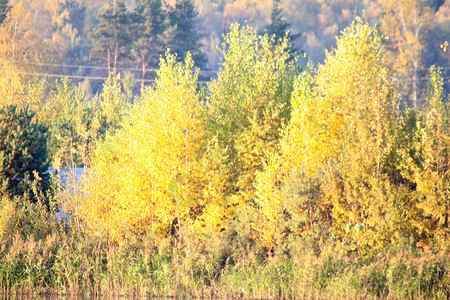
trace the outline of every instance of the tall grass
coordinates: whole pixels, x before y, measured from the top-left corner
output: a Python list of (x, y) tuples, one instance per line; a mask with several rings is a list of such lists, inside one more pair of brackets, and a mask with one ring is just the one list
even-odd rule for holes
[(391, 246), (377, 256), (369, 258), (335, 251), (332, 236), (324, 229), (317, 230), (317, 234), (304, 238), (286, 239), (270, 252), (260, 246), (252, 239), (247, 213), (237, 217), (224, 232), (206, 235), (194, 232), (191, 226), (179, 225), (175, 235), (163, 238), (150, 232), (145, 236), (131, 236), (126, 241), (113, 243), (100, 234), (87, 233), (83, 229), (83, 225), (78, 219), (58, 220), (51, 209), (47, 210), (42, 201), (17, 203), (3, 199), (0, 208), (0, 290), (3, 295), (59, 295), (93, 297), (132, 296), (169, 296), (185, 298), (329, 298), (376, 298), (447, 299), (450, 295), (450, 258), (448, 252), (434, 252), (430, 250), (419, 250), (406, 243)]
[(402, 298), (425, 299), (429, 298), (446, 299), (450, 294), (450, 261), (448, 253), (427, 251), (409, 250), (398, 248), (369, 259), (360, 257), (342, 256), (330, 250), (319, 254), (306, 250), (287, 255), (281, 251), (269, 253), (235, 231), (201, 238), (181, 227), (178, 235), (164, 239), (156, 244), (151, 236), (120, 243), (111, 243), (105, 238), (82, 234), (55, 222), (51, 231), (46, 236), (32, 235), (25, 236), (20, 232), (2, 238), (0, 252), (0, 285), (3, 294), (28, 295), (44, 294), (93, 297), (122, 296), (170, 296), (186, 298), (198, 297), (247, 298)]

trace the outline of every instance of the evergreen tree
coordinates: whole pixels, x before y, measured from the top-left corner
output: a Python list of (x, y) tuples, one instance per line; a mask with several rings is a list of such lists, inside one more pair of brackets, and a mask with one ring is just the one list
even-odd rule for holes
[(12, 199), (18, 197), (24, 199), (28, 199), (35, 200), (35, 196), (36, 190), (33, 191), (33, 186), (40, 188), (44, 191), (48, 188), (48, 183), (49, 175), (46, 173), (49, 167), (47, 157), (46, 127), (36, 122), (34, 116), (35, 114), (29, 107), (21, 108), (15, 105), (8, 105), (0, 108), (0, 195), (9, 197)]
[(90, 36), (93, 46), (91, 52), (92, 57), (97, 60), (107, 60), (109, 73), (113, 67), (113, 72), (115, 72), (119, 61), (127, 59), (130, 55), (131, 35), (131, 27), (130, 16), (123, 2), (119, 0), (109, 0), (98, 16), (100, 22)]
[(179, 59), (183, 60), (186, 56), (187, 52), (191, 53), (195, 63), (199, 67), (203, 67), (206, 63), (206, 56), (200, 51), (201, 45), (197, 28), (195, 27), (197, 15), (195, 8), (191, 0), (177, 0), (175, 6), (169, 9), (168, 15), (169, 17), (169, 26), (165, 32), (166, 44), (170, 50), (178, 55)]
[[(286, 35), (291, 42), (292, 42), (299, 37), (299, 34), (292, 34), (289, 30), (290, 24), (286, 21), (284, 19), (282, 15), (282, 9), (279, 8), (280, 0), (273, 0), (273, 4), (271, 16), (271, 23), (267, 26), (265, 32), (270, 36), (274, 36), (276, 42), (283, 39)], [(297, 49), (291, 49), (295, 51)]]
[[(147, 71), (147, 67), (159, 65), (159, 56), (164, 54), (165, 48), (162, 42), (161, 37), (166, 27), (165, 19), (163, 13), (161, 0), (139, 0), (136, 5), (135, 13), (133, 15), (133, 19), (135, 38), (131, 53), (133, 57), (139, 65), (142, 71), (142, 79), (145, 79)], [(142, 87), (144, 83), (142, 80)]]
[(6, 17), (10, 9), (9, 2), (9, 0), (0, 0), (0, 25)]

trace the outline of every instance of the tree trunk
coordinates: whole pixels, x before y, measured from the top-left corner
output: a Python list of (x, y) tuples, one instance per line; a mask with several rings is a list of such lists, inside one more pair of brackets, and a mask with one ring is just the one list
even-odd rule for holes
[(142, 63), (142, 73), (141, 90), (141, 95), (143, 91), (144, 90), (145, 82), (145, 76), (147, 71), (146, 70), (146, 63), (143, 58)]
[(116, 72), (117, 65), (118, 53), (118, 44), (119, 44), (117, 40), (116, 42), (116, 46), (114, 58), (114, 66), (113, 73), (115, 76)]
[(107, 49), (107, 53), (108, 69), (108, 74), (110, 74), (111, 70), (111, 62), (110, 51), (111, 50)]

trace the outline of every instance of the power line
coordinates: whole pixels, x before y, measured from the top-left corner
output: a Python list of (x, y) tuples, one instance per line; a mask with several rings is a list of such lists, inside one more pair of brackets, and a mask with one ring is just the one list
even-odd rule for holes
[[(26, 65), (35, 65), (55, 67), (78, 68), (94, 69), (105, 70), (112, 69), (105, 66), (84, 65), (74, 64), (65, 64), (45, 63), (47, 62), (42, 63), (32, 62), (16, 61), (15, 63)], [(135, 71), (139, 72), (142, 70), (138, 68), (132, 68), (116, 67), (116, 70), (123, 71)], [(201, 70), (200, 68), (199, 72), (204, 73), (218, 73), (218, 71), (214, 70)], [(427, 71), (431, 69), (431, 65), (430, 67), (418, 68), (415, 70), (421, 71)], [(157, 72), (158, 70), (159, 69), (152, 68), (150, 69), (146, 69), (146, 71), (151, 72)], [(445, 70), (450, 70), (450, 67), (439, 67), (440, 69)], [(409, 68), (407, 69), (402, 69), (405, 70), (413, 70), (415, 69)], [(401, 69), (403, 68), (399, 68), (399, 70)]]
[[(67, 75), (50, 73), (28, 72), (18, 72), (21, 74), (31, 76), (35, 76), (57, 78), (66, 78), (86, 80), (107, 80), (107, 77), (100, 76), (80, 75)], [(67, 64), (42, 63), (32, 62), (16, 61), (16, 63), (26, 65), (33, 65), (54, 67), (67, 68), (79, 68), (103, 70), (108, 70), (108, 67), (87, 65)], [(414, 80), (409, 77), (395, 77), (394, 80), (405, 83), (427, 81), (431, 78), (426, 75), (420, 76), (419, 74), (418, 79)], [(145, 83), (156, 83), (155, 79), (135, 79), (136, 82)], [(116, 70), (123, 71), (132, 71), (139, 72), (140, 70), (136, 68), (116, 68)], [(218, 74), (218, 71), (199, 70), (199, 73), (203, 73)], [(446, 76), (441, 78), (443, 78), (445, 82), (450, 82), (450, 76)], [(147, 69), (148, 72), (157, 72), (157, 69), (151, 68), (153, 69)], [(197, 82), (205, 84), (210, 81), (199, 81)], [(431, 68), (422, 68), (419, 70), (430, 70)], [(450, 67), (440, 68), (443, 69), (450, 69)]]
[[(107, 77), (93, 76), (70, 75), (53, 74), (47, 73), (40, 73), (22, 72), (17, 72), (22, 75), (35, 76), (45, 77), (60, 78), (82, 79), (93, 80), (105, 80), (109, 79)], [(136, 81), (145, 82), (155, 82), (155, 80), (150, 80), (136, 79)]]
[[(422, 81), (427, 81), (431, 79), (430, 77), (420, 77), (422, 78), (418, 78), (415, 80), (409, 78), (405, 78), (401, 79), (402, 78), (397, 78), (398, 81), (402, 81), (404, 82), (409, 81), (407, 82)], [(444, 81), (447, 79), (450, 79), (450, 77), (448, 76), (444, 77), (441, 78), (445, 80)]]
[[(70, 75), (53, 74), (49, 73), (40, 73), (22, 72), (18, 72), (18, 74), (30, 76), (50, 77), (51, 78), (62, 78), (79, 79), (96, 80), (100, 80), (104, 81), (108, 79), (107, 77), (93, 76)], [(154, 83), (157, 81), (154, 79), (135, 79), (136, 82)], [(205, 84), (209, 82), (207, 81), (198, 81), (198, 83), (202, 83)]]
[[(43, 63), (17, 61), (14, 63), (25, 65), (47, 66), (52, 67), (71, 68), (75, 68), (101, 70), (111, 70), (112, 68), (101, 66), (83, 65), (65, 64)], [(116, 70), (121, 71), (131, 71), (140, 72), (141, 70), (142, 69), (134, 68), (123, 68), (117, 67)], [(219, 71), (207, 70), (200, 70), (199, 68), (199, 73), (210, 73), (217, 74), (218, 72)], [(157, 69), (152, 68), (150, 69), (146, 69), (147, 72), (156, 72), (159, 70)]]
[[(418, 71), (422, 71), (426, 70), (427, 71), (431, 69), (431, 65), (430, 67), (420, 68), (414, 69)], [(443, 70), (449, 70), (450, 68), (450, 67), (440, 67), (436, 66), (440, 69)], [(407, 70), (412, 71), (414, 70), (413, 68), (401, 69), (403, 68), (398, 68), (398, 70)]]

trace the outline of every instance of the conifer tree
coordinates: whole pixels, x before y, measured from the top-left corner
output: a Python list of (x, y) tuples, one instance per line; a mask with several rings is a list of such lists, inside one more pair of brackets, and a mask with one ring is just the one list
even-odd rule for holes
[(0, 25), (6, 17), (9, 11), (10, 11), (9, 0), (0, 0)]
[(283, 18), (282, 13), (283, 13), (281, 8), (279, 8), (280, 0), (273, 0), (273, 5), (271, 15), (271, 23), (266, 27), (266, 31), (269, 36), (275, 36), (276, 41), (282, 40), (287, 34), (287, 36), (291, 43), (295, 41), (295, 39), (299, 37), (299, 34), (293, 34), (289, 30), (290, 24)]
[[(138, 65), (141, 69), (142, 73), (142, 78), (144, 81), (148, 67), (157, 65), (159, 61), (159, 56), (163, 55), (165, 51), (161, 36), (164, 32), (166, 28), (166, 23), (162, 8), (162, 4), (161, 0), (139, 0), (136, 5), (135, 11), (133, 15), (134, 37), (133, 47), (131, 53), (133, 58), (137, 60)], [(144, 83), (142, 80), (142, 87)]]
[(100, 22), (89, 37), (91, 39), (93, 46), (91, 52), (92, 58), (96, 60), (106, 60), (108, 66), (108, 70), (110, 73), (116, 71), (118, 63), (125, 60), (130, 57), (131, 35), (131, 27), (130, 16), (124, 4), (121, 0), (109, 0), (101, 11), (98, 16)]
[(169, 19), (168, 21), (169, 25), (165, 33), (166, 45), (172, 53), (176, 53), (180, 60), (186, 57), (187, 52), (190, 52), (195, 63), (199, 67), (203, 67), (206, 63), (206, 57), (201, 51), (201, 44), (197, 26), (197, 12), (191, 0), (177, 0), (174, 7), (169, 8), (168, 15)]
[(47, 173), (48, 168), (46, 135), (47, 129), (36, 121), (34, 112), (28, 107), (21, 108), (15, 105), (7, 105), (0, 108), (0, 195), (9, 197), (11, 199), (17, 198), (24, 199), (35, 200), (35, 194), (38, 190), (33, 190), (33, 184), (44, 191), (48, 188), (49, 175)]

